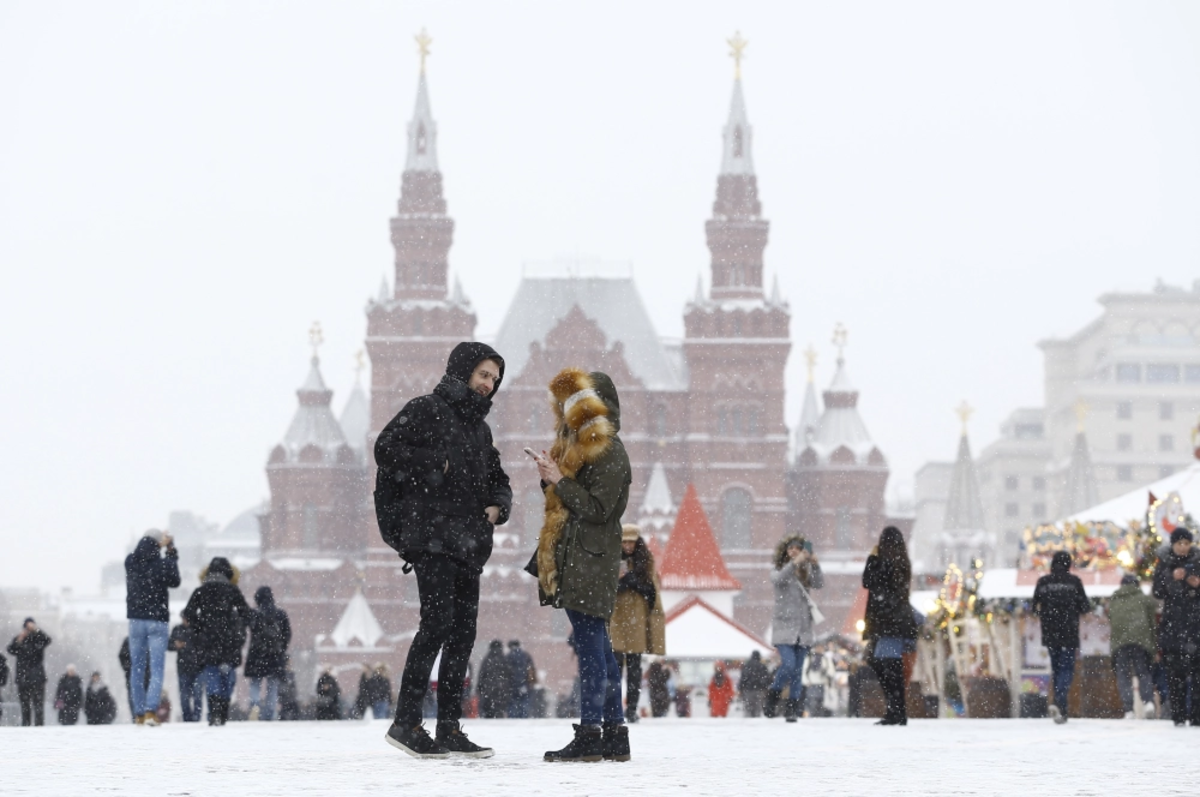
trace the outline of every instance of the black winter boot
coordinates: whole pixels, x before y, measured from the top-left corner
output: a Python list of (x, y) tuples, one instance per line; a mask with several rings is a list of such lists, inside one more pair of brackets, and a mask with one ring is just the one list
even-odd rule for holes
[(776, 715), (777, 708), (781, 692), (774, 689), (768, 689), (765, 696), (762, 713), (765, 718), (774, 718)]
[(480, 746), (470, 741), (462, 731), (459, 722), (447, 722), (439, 721), (437, 725), (435, 741), (448, 750), (452, 757), (483, 758), (491, 758), (494, 754), (494, 749)]
[(208, 697), (208, 722), (209, 726), (215, 727), (224, 725), (223, 711), (221, 707), (229, 702), (222, 698), (211, 696)]
[(601, 727), (574, 724), (575, 738), (567, 746), (557, 751), (549, 751), (544, 754), (544, 760), (548, 762), (597, 762), (603, 759), (603, 743)]
[(602, 751), (603, 759), (607, 761), (628, 762), (631, 758), (628, 731), (628, 726), (624, 724), (616, 724), (604, 723), (602, 727)]
[(784, 714), (786, 722), (791, 723), (797, 722), (798, 718), (800, 700), (789, 699), (784, 703)]
[(416, 758), (444, 759), (450, 757), (450, 752), (442, 745), (430, 737), (422, 724), (418, 724), (411, 728), (405, 729), (393, 722), (385, 735), (385, 741), (392, 746)]

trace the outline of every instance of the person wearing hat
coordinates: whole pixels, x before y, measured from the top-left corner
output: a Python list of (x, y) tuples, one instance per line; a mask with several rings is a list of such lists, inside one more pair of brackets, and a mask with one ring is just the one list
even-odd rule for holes
[(246, 640), (246, 628), (253, 613), (238, 586), (239, 573), (226, 558), (217, 556), (200, 574), (202, 584), (191, 595), (181, 615), (194, 630), (193, 640), (203, 671), (208, 700), (208, 721), (210, 726), (221, 726), (227, 723), (231, 697), (236, 679), (236, 668), (242, 664), (242, 649)]
[(609, 628), (613, 651), (620, 669), (625, 673), (626, 681), (625, 717), (627, 722), (638, 722), (637, 706), (640, 698), (643, 654), (665, 655), (665, 625), (660, 586), (653, 556), (642, 537), (637, 524), (622, 524), (622, 574), (619, 580), (615, 606)]
[(1092, 612), (1092, 606), (1080, 579), (1071, 573), (1071, 554), (1060, 550), (1052, 556), (1051, 572), (1038, 579), (1032, 601), (1032, 610), (1040, 619), (1043, 645), (1048, 651), (1052, 670), (1054, 705), (1050, 707), (1050, 714), (1056, 724), (1066, 723), (1068, 716), (1068, 696), (1073, 679), (1075, 662), (1080, 643), (1079, 626), (1080, 616)]
[(1110, 652), (1126, 719), (1134, 719), (1132, 678), (1135, 674), (1138, 679), (1140, 699), (1144, 707), (1146, 719), (1154, 719), (1156, 711), (1153, 701), (1153, 683), (1150, 671), (1150, 664), (1156, 652), (1155, 627), (1158, 601), (1142, 592), (1137, 575), (1127, 574), (1122, 577), (1121, 585), (1109, 600), (1108, 614), (1110, 625)]
[(1168, 692), (1172, 719), (1178, 727), (1189, 721), (1193, 726), (1200, 725), (1200, 701), (1192, 697), (1189, 717), (1188, 702), (1188, 680), (1200, 685), (1200, 553), (1193, 548), (1193, 535), (1187, 528), (1179, 527), (1170, 532), (1170, 550), (1162, 552), (1154, 574), (1153, 596), (1163, 601), (1161, 618), (1158, 629), (1158, 646), (1162, 653), (1168, 676)]
[(523, 649), (519, 640), (513, 639), (508, 642), (507, 662), (510, 676), (510, 690), (507, 716), (511, 719), (522, 718), (529, 718), (532, 700), (532, 690), (537, 681), (536, 671), (531, 655)]
[(138, 725), (158, 726), (156, 714), (164, 679), (165, 658), (169, 639), (169, 589), (179, 587), (181, 582), (178, 564), (178, 554), (170, 535), (152, 528), (145, 533), (125, 560), (127, 616), (131, 671), (140, 673), (148, 667), (151, 678), (147, 686), (139, 677), (130, 680), (131, 710)]
[[(431, 394), (411, 399), (382, 430), (373, 449), (378, 469), (374, 499), (380, 535), (406, 562), (405, 571), (415, 571), (421, 604), (419, 626), (410, 646), (401, 680), (394, 721), (384, 736), (387, 743), (416, 758), (491, 757), (495, 752), (468, 739), (460, 727), (463, 691), (476, 635), (481, 573), (492, 552), (494, 528), (507, 522), (512, 502), (511, 486), (486, 420), (503, 380), (504, 360), (492, 347), (476, 341), (457, 344), (448, 358), (446, 372)], [(422, 724), (422, 707), (434, 663), (439, 658), (436, 734), (432, 739)]]
[(39, 628), (32, 617), (27, 617), (24, 622), (21, 630), (7, 648), (7, 652), (15, 658), (15, 679), (21, 707), (22, 726), (36, 725), (40, 726), (44, 724), (45, 691), (47, 679), (43, 658), (45, 648), (51, 644), (51, 638)]

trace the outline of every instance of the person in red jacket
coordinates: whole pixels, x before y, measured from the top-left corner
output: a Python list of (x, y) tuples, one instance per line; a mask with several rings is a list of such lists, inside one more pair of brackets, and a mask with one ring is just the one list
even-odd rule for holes
[(711, 717), (727, 717), (729, 706), (734, 697), (734, 689), (732, 681), (727, 673), (723, 662), (718, 661), (715, 665), (715, 671), (708, 688), (709, 694), (708, 699)]

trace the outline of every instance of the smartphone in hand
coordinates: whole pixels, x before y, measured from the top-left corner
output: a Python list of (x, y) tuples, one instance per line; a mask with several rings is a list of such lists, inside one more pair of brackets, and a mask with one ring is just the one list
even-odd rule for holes
[(526, 446), (522, 450), (536, 461), (540, 461), (542, 459), (540, 455), (530, 447)]

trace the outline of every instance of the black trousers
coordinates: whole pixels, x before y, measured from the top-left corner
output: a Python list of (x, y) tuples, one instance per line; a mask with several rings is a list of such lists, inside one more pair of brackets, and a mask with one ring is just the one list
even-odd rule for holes
[(40, 726), (44, 725), (45, 682), (33, 684), (18, 684), (18, 692), (21, 708), (22, 726), (28, 726), (33, 725)]
[(641, 653), (626, 653), (614, 652), (618, 666), (625, 675), (626, 679), (626, 715), (636, 712), (640, 696), (640, 691), (642, 675)]
[(886, 698), (887, 704), (885, 719), (907, 719), (903, 665), (903, 660), (899, 658), (890, 658), (884, 659), (872, 658), (869, 663), (877, 676)]
[(421, 708), (433, 664), (440, 652), (442, 656), (437, 681), (438, 722), (456, 722), (461, 718), (463, 685), (476, 634), (480, 584), (480, 576), (462, 562), (444, 555), (426, 554), (413, 563), (421, 603), (419, 628), (410, 647), (402, 677), (395, 721), (403, 728), (415, 727), (421, 720)]
[(1182, 723), (1189, 720), (1194, 725), (1200, 725), (1200, 694), (1193, 694), (1189, 717), (1188, 704), (1188, 679), (1191, 678), (1192, 684), (1198, 687), (1197, 692), (1200, 693), (1200, 654), (1164, 653), (1164, 662), (1167, 668), (1169, 696), (1172, 718), (1175, 723)]

